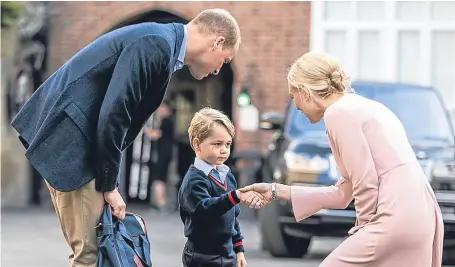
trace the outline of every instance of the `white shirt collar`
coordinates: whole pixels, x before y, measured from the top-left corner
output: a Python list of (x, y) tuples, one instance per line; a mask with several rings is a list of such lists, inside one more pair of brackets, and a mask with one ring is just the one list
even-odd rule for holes
[(184, 36), (179, 53), (176, 64), (174, 67), (174, 71), (176, 71), (184, 67), (184, 60), (186, 52), (187, 46), (187, 27), (188, 26), (184, 25)]
[(200, 159), (197, 157), (196, 156), (194, 163), (194, 167), (204, 172), (204, 174), (208, 176), (213, 169), (214, 169), (218, 172), (223, 183), (224, 183), (224, 180), (230, 170), (230, 169), (227, 165), (223, 164), (221, 165), (217, 165), (215, 169), (212, 165), (211, 165), (205, 161)]

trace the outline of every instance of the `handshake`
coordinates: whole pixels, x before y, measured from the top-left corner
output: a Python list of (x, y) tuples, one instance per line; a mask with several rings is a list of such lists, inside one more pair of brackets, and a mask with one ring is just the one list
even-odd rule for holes
[(242, 204), (246, 205), (250, 208), (258, 209), (262, 208), (268, 204), (272, 201), (272, 183), (256, 183), (236, 190), (236, 193)]

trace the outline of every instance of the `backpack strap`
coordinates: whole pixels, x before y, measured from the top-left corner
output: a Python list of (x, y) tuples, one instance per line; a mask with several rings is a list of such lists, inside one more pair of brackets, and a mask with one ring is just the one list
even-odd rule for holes
[(110, 205), (107, 202), (104, 207), (102, 218), (101, 222), (100, 223), (102, 227), (102, 235), (110, 235), (114, 234), (114, 230), (113, 229), (114, 227), (112, 217), (112, 213)]

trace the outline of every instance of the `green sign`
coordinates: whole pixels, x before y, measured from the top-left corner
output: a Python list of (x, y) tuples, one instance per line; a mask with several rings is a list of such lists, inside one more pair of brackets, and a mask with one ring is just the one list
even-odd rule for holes
[(250, 105), (251, 103), (251, 99), (250, 95), (246, 92), (241, 92), (237, 97), (237, 103), (239, 107), (246, 107)]

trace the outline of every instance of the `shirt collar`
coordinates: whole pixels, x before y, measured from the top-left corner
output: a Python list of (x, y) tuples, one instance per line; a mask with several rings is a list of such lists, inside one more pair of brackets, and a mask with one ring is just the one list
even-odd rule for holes
[[(194, 162), (194, 166), (198, 169), (204, 172), (204, 174), (208, 176), (213, 169), (215, 169), (214, 167), (203, 160), (202, 160), (197, 157), (196, 157)], [(223, 164), (222, 165), (218, 165), (216, 166), (216, 170), (221, 173), (227, 173), (231, 170), (230, 169), (227, 165)]]
[(174, 67), (174, 71), (176, 71), (184, 67), (184, 60), (186, 52), (187, 46), (187, 27), (188, 26), (184, 25), (184, 36), (176, 63)]

